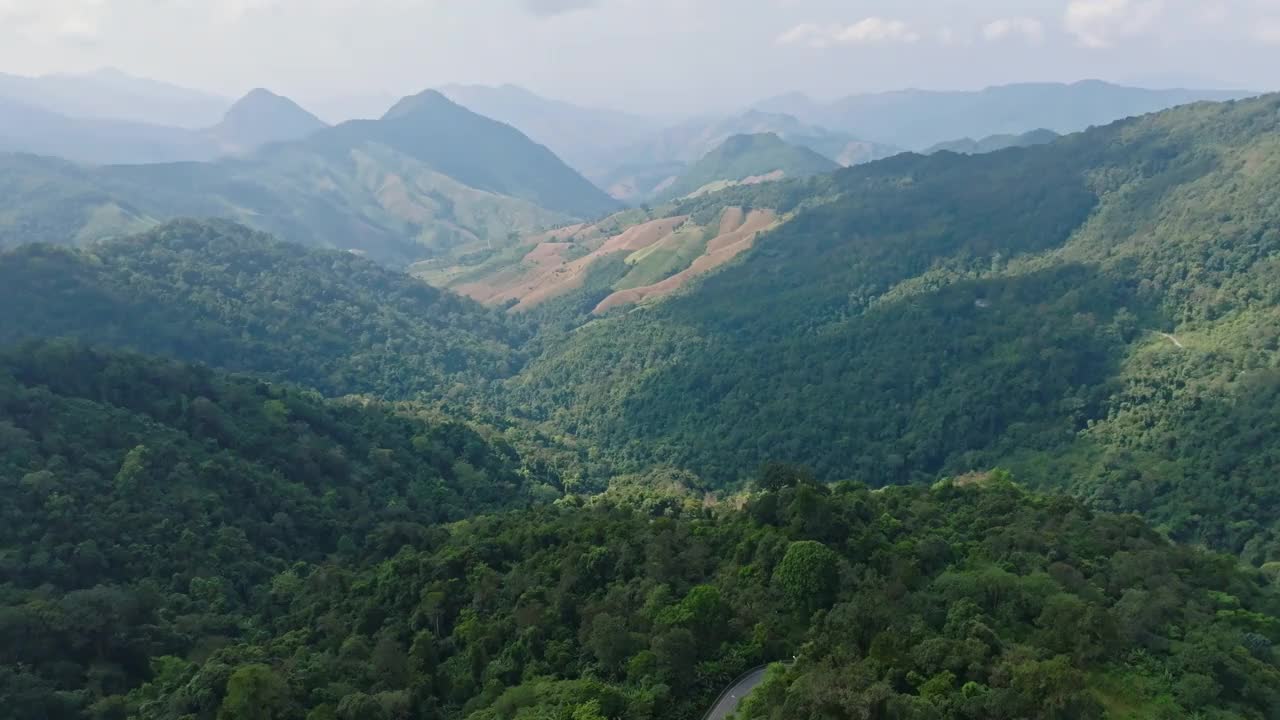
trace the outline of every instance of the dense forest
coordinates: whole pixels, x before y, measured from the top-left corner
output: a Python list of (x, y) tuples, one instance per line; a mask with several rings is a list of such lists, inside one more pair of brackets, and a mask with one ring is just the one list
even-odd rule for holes
[(327, 402), (314, 393), (139, 356), (109, 354), (61, 343), (41, 343), (7, 352), (0, 360), (0, 474), (5, 500), (0, 509), (0, 597), (5, 667), (0, 697), (30, 697), (35, 706), (16, 717), (68, 717), (81, 702), (87, 686), (101, 694), (126, 689), (148, 673), (149, 656), (165, 649), (184, 652), (246, 631), (241, 616), (264, 602), (272, 579), (298, 563), (385, 556), (438, 523), (558, 496), (536, 464), (525, 464), (509, 445), (485, 439), (459, 423), (423, 420), (370, 402)]
[(0, 329), (0, 344), (11, 344), (28, 338), (63, 337), (179, 358), (302, 384), (330, 395), (367, 394), (385, 398), (445, 398), (465, 384), (468, 393), (481, 392), (486, 382), (519, 370), (521, 332), (498, 314), (347, 252), (308, 251), (231, 223), (214, 221), (174, 221), (141, 235), (77, 250), (32, 244), (0, 255), (0, 306), (10, 308)]
[[(678, 464), (721, 486), (741, 483), (760, 462), (782, 460), (810, 465), (823, 480), (855, 479), (875, 485), (927, 482), (941, 475), (1009, 465), (1031, 484), (1073, 490), (1106, 508), (1147, 513), (1175, 537), (1244, 553), (1254, 563), (1280, 560), (1280, 530), (1271, 457), (1280, 445), (1274, 395), (1277, 348), (1275, 262), (1280, 249), (1280, 97), (1182, 108), (1067, 137), (1053, 144), (970, 157), (905, 155), (838, 173), (817, 191), (834, 199), (806, 206), (786, 189), (812, 189), (816, 183), (762, 189), (758, 204), (798, 207), (793, 219), (760, 239), (748, 257), (670, 302), (588, 323), (554, 344), (510, 383), (516, 412), (591, 440), (628, 471), (657, 461)], [(737, 189), (733, 202), (751, 206), (750, 189)]]
[(765, 468), (739, 506), (705, 501), (697, 478), (674, 470), (621, 478), (605, 494), (441, 524), (463, 515), (521, 503), (515, 457), (458, 428), (425, 426), (374, 408), (337, 405), (209, 371), (52, 345), (6, 362), (5, 405), (6, 467), (35, 468), (6, 490), (16, 498), (5, 516), (1, 694), (19, 718), (368, 719), (404, 718), (696, 718), (724, 684), (747, 667), (782, 661), (744, 712), (747, 717), (926, 718), (1101, 718), (1121, 708), (1137, 717), (1267, 718), (1280, 700), (1280, 599), (1262, 572), (1241, 570), (1232, 560), (1171, 544), (1135, 518), (1094, 513), (1072, 499), (1030, 496), (1001, 474), (876, 493), (854, 482), (828, 487), (785, 465)]

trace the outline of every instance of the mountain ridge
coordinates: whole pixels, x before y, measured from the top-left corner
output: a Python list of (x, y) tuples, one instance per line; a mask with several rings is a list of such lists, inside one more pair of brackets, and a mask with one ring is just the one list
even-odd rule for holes
[(758, 102), (755, 107), (767, 111), (795, 114), (806, 122), (857, 133), (868, 139), (917, 151), (959, 137), (984, 137), (1000, 134), (1021, 134), (1040, 127), (1064, 134), (1196, 101), (1222, 101), (1248, 98), (1258, 93), (1233, 90), (1152, 89), (1122, 86), (1099, 80), (1085, 80), (1072, 83), (1021, 83), (991, 86), (977, 91), (934, 91), (913, 89), (848, 96), (823, 104), (801, 95), (782, 96)]
[(405, 98), (386, 120), (354, 121), (316, 130), (301, 139), (270, 144), (244, 156), (207, 162), (80, 168), (56, 160), (0, 155), (0, 182), (9, 191), (0, 204), (11, 212), (8, 223), (0, 223), (0, 246), (24, 240), (76, 244), (129, 234), (173, 217), (222, 217), (242, 222), (298, 242), (370, 253), (383, 262), (402, 265), (429, 258), (496, 249), (511, 242), (512, 233), (531, 232), (570, 220), (606, 213), (620, 206), (544, 148), (507, 126), (471, 113), (434, 93)]

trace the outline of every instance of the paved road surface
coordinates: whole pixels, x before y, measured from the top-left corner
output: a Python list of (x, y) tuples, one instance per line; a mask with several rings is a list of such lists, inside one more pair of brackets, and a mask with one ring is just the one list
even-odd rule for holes
[(746, 676), (725, 694), (721, 698), (718, 704), (705, 716), (703, 720), (723, 720), (736, 711), (742, 700), (763, 681), (766, 670), (762, 668)]

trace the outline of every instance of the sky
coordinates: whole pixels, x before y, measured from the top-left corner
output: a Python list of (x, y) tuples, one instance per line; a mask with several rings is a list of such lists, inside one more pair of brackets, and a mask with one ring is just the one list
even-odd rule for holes
[(1094, 78), (1152, 86), (1188, 85), (1270, 90), (1280, 85), (1280, 0), (0, 0), (0, 72), (31, 75), (115, 67), (130, 73), (233, 97), (260, 85), (305, 101), (345, 96), (392, 97), (450, 83), (517, 84), (549, 96), (589, 104), (663, 115), (726, 110), (780, 93), (800, 91), (825, 99), (851, 93), (905, 88), (966, 89), (1020, 81), (1066, 81)]

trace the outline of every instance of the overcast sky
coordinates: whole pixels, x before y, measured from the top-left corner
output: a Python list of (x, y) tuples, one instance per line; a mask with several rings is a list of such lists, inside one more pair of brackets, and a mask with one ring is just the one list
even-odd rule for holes
[(103, 66), (233, 96), (259, 85), (303, 99), (351, 93), (403, 95), (446, 83), (516, 83), (551, 96), (599, 105), (672, 113), (728, 108), (792, 89), (822, 96), (907, 87), (972, 88), (1015, 81), (1099, 78), (1150, 85), (1189, 84), (1271, 89), (1280, 85), (1280, 0), (0, 0), (0, 71), (25, 74), (87, 70)]

